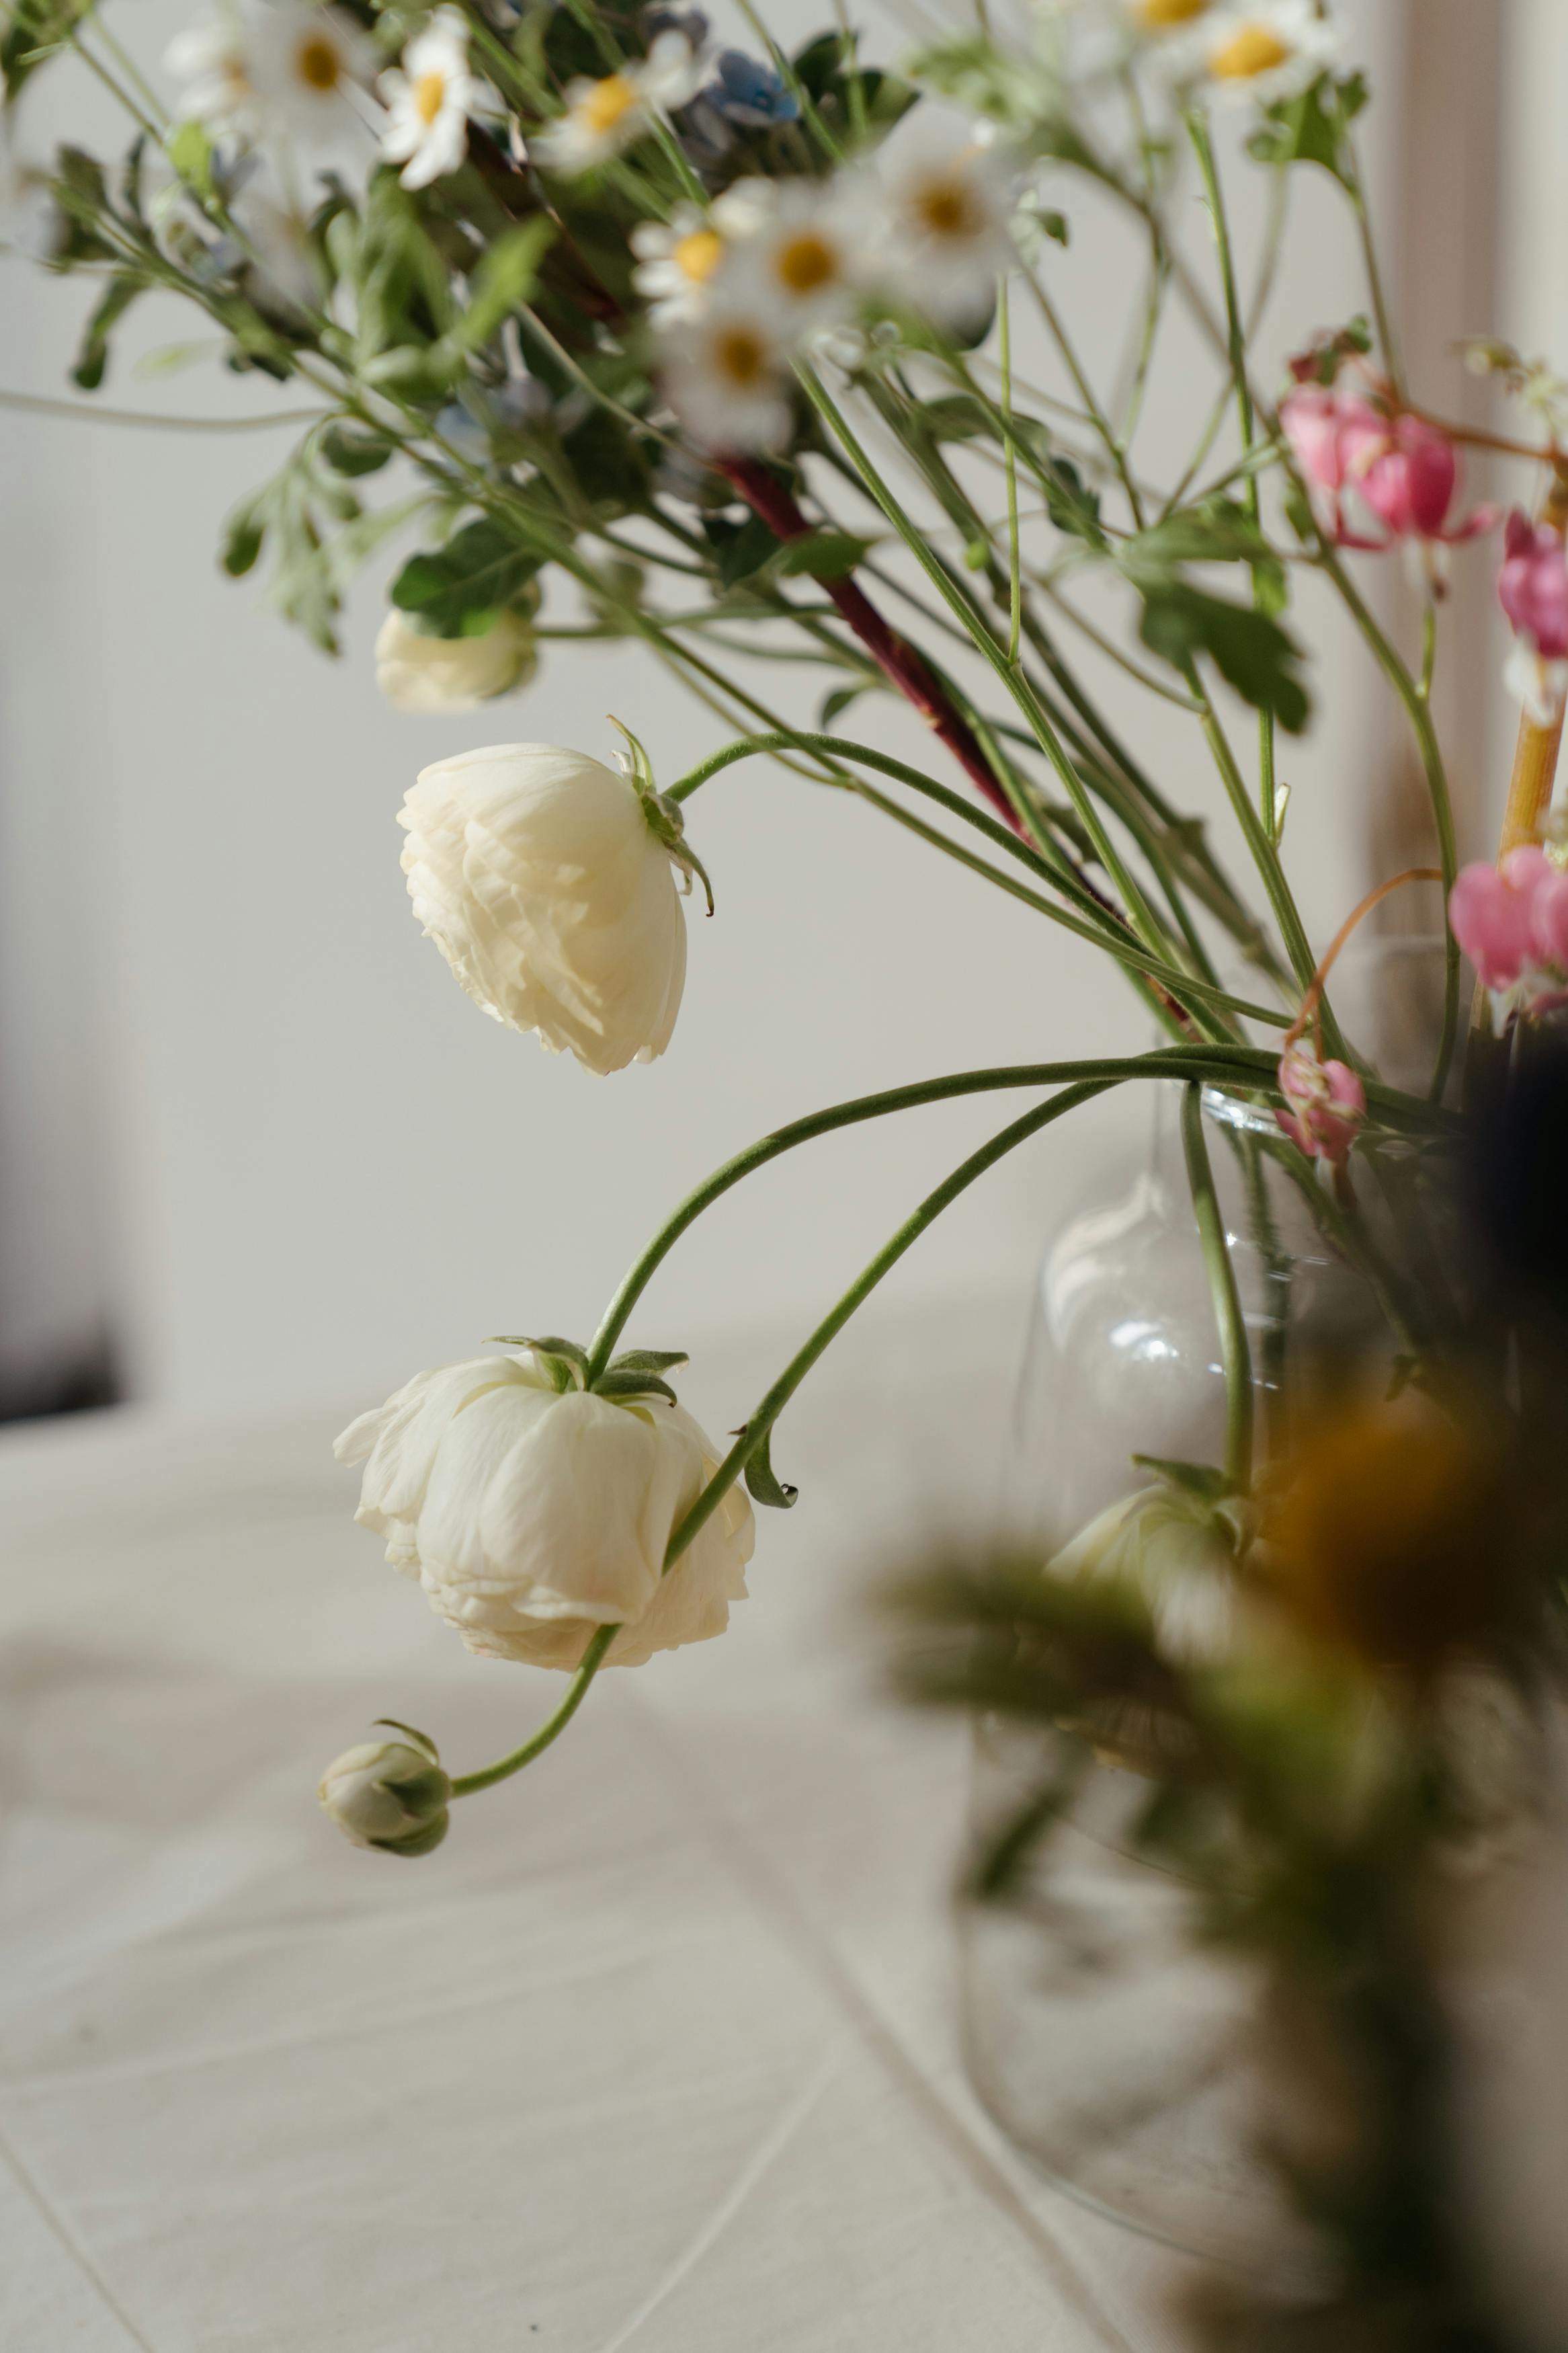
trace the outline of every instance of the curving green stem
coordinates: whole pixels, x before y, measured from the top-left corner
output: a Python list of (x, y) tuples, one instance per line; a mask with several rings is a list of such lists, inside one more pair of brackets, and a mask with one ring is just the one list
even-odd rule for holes
[(1202, 1083), (1194, 1082), (1183, 1090), (1181, 1129), (1190, 1189), (1213, 1300), (1226, 1390), (1226, 1474), (1233, 1489), (1245, 1493), (1251, 1487), (1254, 1403), (1250, 1355), (1244, 1316), (1202, 1126)]
[[(1068, 898), (1083, 913), (1075, 917), (938, 833), (906, 817), (901, 820), (952, 856), (1068, 931), (1154, 980), (1173, 997), (1284, 1029), (1289, 1018), (1276, 1009), (1242, 998), (1170, 963), (1142, 946), (1068, 872), (1059, 871), (982, 809), (904, 762), (849, 740), (813, 731), (781, 730), (727, 745), (704, 759), (671, 787), (666, 797), (681, 802), (721, 770), (745, 757), (787, 749), (810, 751), (841, 761), (851, 761), (893, 777), (986, 835), (988, 839)], [(858, 785), (852, 788), (890, 814), (894, 806)]]
[(605, 1656), (619, 1625), (600, 1626), (590, 1641), (560, 1705), (542, 1727), (520, 1747), (488, 1767), (452, 1779), (449, 1791), (453, 1798), (465, 1797), (489, 1788), (522, 1769), (552, 1744), (574, 1715)]

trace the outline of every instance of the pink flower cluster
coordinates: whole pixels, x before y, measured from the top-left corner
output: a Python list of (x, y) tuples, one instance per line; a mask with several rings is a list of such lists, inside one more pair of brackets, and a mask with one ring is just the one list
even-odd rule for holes
[(1324, 1061), (1300, 1038), (1288, 1041), (1278, 1069), (1278, 1080), (1289, 1109), (1274, 1113), (1280, 1127), (1306, 1155), (1318, 1161), (1321, 1174), (1331, 1176), (1342, 1171), (1366, 1115), (1366, 1095), (1361, 1080), (1347, 1065), (1334, 1059)]
[(1503, 563), (1499, 578), (1499, 598), (1516, 635), (1516, 647), (1508, 667), (1508, 681), (1535, 724), (1544, 727), (1556, 724), (1568, 699), (1568, 560), (1563, 542), (1550, 525), (1533, 522), (1517, 509), (1507, 517)]
[[(1279, 409), (1280, 421), (1302, 472), (1323, 500), (1326, 525), (1340, 546), (1380, 552), (1400, 543), (1429, 547), (1471, 540), (1495, 526), (1498, 511), (1482, 506), (1458, 521), (1452, 518), (1463, 480), (1459, 451), (1447, 432), (1415, 415), (1392, 411), (1369, 394), (1304, 383), (1287, 396)], [(1357, 528), (1346, 498), (1356, 500), (1370, 520), (1366, 527)]]
[(1568, 877), (1536, 846), (1526, 846), (1510, 852), (1499, 869), (1479, 862), (1461, 871), (1449, 899), (1449, 916), (1454, 934), (1490, 997), (1499, 1020), (1519, 1004), (1539, 1009), (1568, 1001)]

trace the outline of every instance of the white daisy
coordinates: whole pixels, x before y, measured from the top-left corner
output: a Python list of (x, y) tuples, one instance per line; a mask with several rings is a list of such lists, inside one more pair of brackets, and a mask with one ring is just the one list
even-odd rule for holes
[(1343, 45), (1339, 28), (1321, 16), (1310, 0), (1231, 0), (1205, 10), (1188, 36), (1169, 41), (1163, 53), (1173, 77), (1187, 81), (1205, 83), (1215, 97), (1227, 101), (1255, 101), (1266, 107), (1299, 95), (1338, 59)]
[(384, 161), (405, 164), (399, 178), (405, 188), (420, 188), (458, 169), (466, 156), (468, 119), (484, 97), (484, 84), (468, 71), (467, 24), (457, 7), (439, 7), (423, 31), (405, 47), (401, 67), (383, 73), (377, 86), (389, 115), (379, 150)]
[(688, 435), (700, 448), (717, 452), (774, 449), (787, 443), (792, 420), (785, 353), (763, 308), (715, 301), (698, 320), (686, 322), (665, 339), (662, 372), (663, 391)]
[(744, 183), (716, 208), (725, 230), (725, 253), (712, 286), (715, 301), (741, 298), (770, 314), (782, 336), (795, 340), (840, 318), (855, 295), (857, 275), (864, 275), (874, 223), (866, 207), (837, 185), (805, 182)]
[(244, 22), (228, 9), (188, 26), (169, 44), (163, 62), (184, 85), (176, 111), (179, 120), (200, 122), (214, 137), (247, 137), (257, 129), (260, 108), (253, 79)]
[(696, 55), (683, 33), (670, 29), (657, 36), (645, 60), (631, 63), (599, 79), (578, 78), (566, 86), (566, 111), (530, 142), (531, 159), (546, 170), (574, 176), (617, 153), (647, 130), (650, 114), (684, 104), (694, 93), (700, 77)]
[(250, 78), (265, 108), (302, 148), (318, 152), (335, 148), (362, 131), (365, 91), (374, 69), (375, 49), (352, 18), (329, 6), (312, 6), (308, 0), (279, 0), (279, 4), (255, 9), (246, 20), (246, 53)]
[(940, 324), (962, 325), (982, 316), (994, 297), (995, 280), (1016, 255), (1010, 227), (1014, 203), (1013, 176), (994, 146), (945, 132), (889, 141), (879, 160), (879, 217), (874, 236), (878, 273), (911, 307)]
[(648, 304), (650, 321), (660, 329), (700, 315), (706, 303), (709, 286), (724, 256), (725, 241), (712, 216), (692, 205), (679, 206), (668, 223), (642, 222), (633, 227), (629, 240), (637, 263), (633, 271), (634, 287)]

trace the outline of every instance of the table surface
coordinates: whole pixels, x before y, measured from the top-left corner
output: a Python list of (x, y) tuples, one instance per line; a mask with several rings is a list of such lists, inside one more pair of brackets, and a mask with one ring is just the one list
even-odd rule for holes
[[(5, 1835), (0, 1846), (0, 2344), (19, 2353), (1035, 2353), (1168, 2346), (1185, 2265), (1034, 2180), (978, 2109), (959, 2064), (949, 1894), (966, 1793), (963, 1727), (908, 1715), (885, 1697), (867, 1585), (939, 1526), (964, 1527), (993, 1493), (1022, 1316), (1013, 1310), (869, 1314), (819, 1368), (780, 1429), (777, 1464), (803, 1491), (793, 1514), (763, 1514), (751, 1592), (724, 1640), (603, 1678), (566, 1738), (521, 1779), (458, 1810), (446, 1846), (414, 1867), (345, 1847), (312, 1802), (320, 1767), (385, 1712), (429, 1728), (456, 1770), (511, 1746), (560, 1689), (557, 1678), (469, 1657), (351, 1520), (354, 1481), (331, 1461), (331, 1410), (264, 1429), (178, 1422), (130, 1411), (2, 1437)], [(734, 1427), (782, 1354), (753, 1339), (706, 1353), (684, 1393), (710, 1430)]]

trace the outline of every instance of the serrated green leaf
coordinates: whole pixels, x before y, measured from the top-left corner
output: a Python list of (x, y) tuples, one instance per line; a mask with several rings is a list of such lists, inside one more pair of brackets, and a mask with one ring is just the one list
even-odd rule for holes
[(781, 575), (792, 576), (805, 575), (825, 581), (844, 578), (864, 560), (876, 541), (840, 531), (820, 529), (791, 540), (783, 546), (774, 567)]
[(470, 280), (469, 301), (455, 329), (455, 339), (467, 350), (479, 350), (489, 342), (505, 320), (531, 299), (536, 283), (539, 265), (557, 233), (554, 222), (542, 215), (502, 234), (486, 251)]

